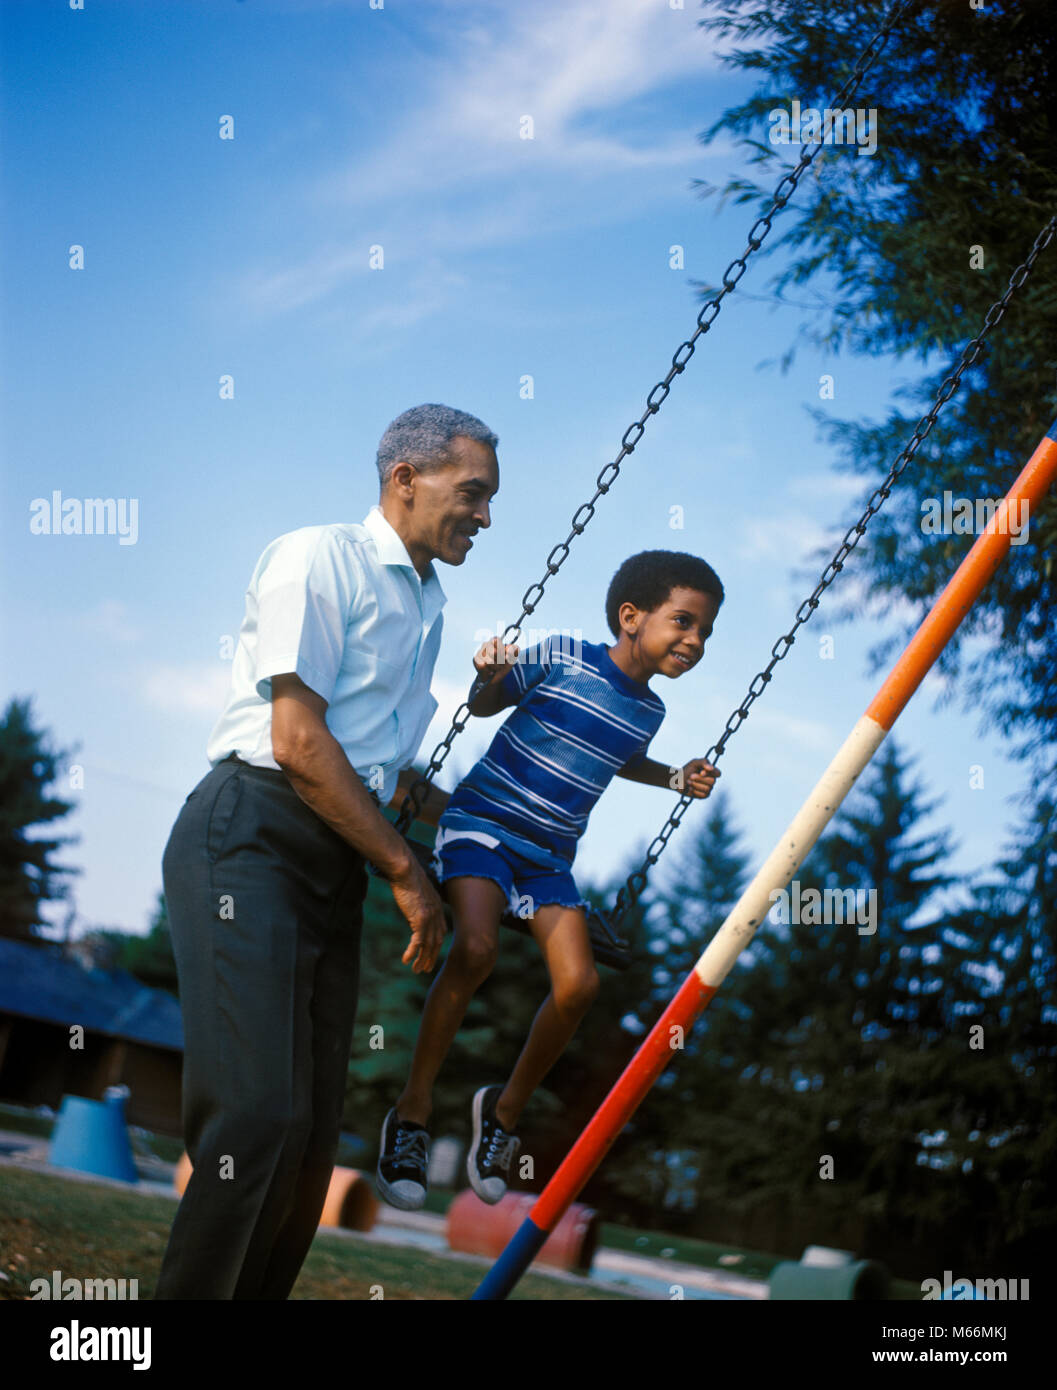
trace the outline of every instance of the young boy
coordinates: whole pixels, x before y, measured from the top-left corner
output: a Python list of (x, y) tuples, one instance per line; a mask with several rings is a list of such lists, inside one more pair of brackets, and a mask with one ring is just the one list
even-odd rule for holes
[(551, 985), (507, 1084), (482, 1087), (473, 1097), (473, 1144), (466, 1164), (471, 1185), (484, 1202), (497, 1203), (503, 1195), (521, 1142), (514, 1132), (523, 1108), (569, 1042), (599, 989), (583, 904), (571, 874), (575, 851), (593, 806), (613, 776), (707, 798), (719, 773), (699, 757), (677, 770), (644, 755), (665, 714), (665, 706), (647, 684), (658, 673), (675, 680), (698, 663), (723, 599), (723, 585), (707, 562), (686, 553), (648, 550), (625, 561), (612, 579), (606, 599), (606, 619), (617, 641), (609, 647), (551, 637), (523, 654), (493, 638), (475, 656), (475, 668), (490, 680), (471, 706), (471, 714), (486, 717), (515, 704), (488, 749), (455, 790), (439, 820), (434, 859), (455, 918), (452, 946), (427, 998), (407, 1084), (383, 1125), (377, 1179), (380, 1192), (391, 1205), (405, 1209), (421, 1208), (426, 1196), (432, 1086), (473, 995), (496, 962), (501, 916), (508, 906), (530, 910), (532, 933), (543, 954)]

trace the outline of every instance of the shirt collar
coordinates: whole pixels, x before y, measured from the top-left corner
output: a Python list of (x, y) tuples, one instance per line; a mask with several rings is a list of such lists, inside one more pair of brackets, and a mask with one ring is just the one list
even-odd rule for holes
[(400, 566), (410, 571), (414, 581), (422, 590), (424, 598), (427, 593), (435, 596), (438, 608), (444, 605), (446, 597), (431, 560), (424, 578), (418, 573), (400, 536), (384, 516), (379, 505), (375, 504), (370, 510), (362, 523), (375, 543), (379, 560), (383, 564)]

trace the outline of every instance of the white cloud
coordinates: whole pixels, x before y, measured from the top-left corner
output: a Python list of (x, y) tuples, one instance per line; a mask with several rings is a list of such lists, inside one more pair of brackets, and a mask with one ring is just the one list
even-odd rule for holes
[(803, 500), (817, 499), (821, 503), (831, 502), (843, 505), (847, 501), (858, 496), (865, 498), (867, 489), (863, 479), (853, 474), (834, 471), (819, 473), (806, 473), (798, 475), (788, 483), (788, 491)]
[(277, 271), (251, 274), (243, 279), (244, 290), (251, 295), (257, 308), (266, 312), (281, 312), (291, 310), (325, 296), (355, 274), (368, 272), (367, 256), (363, 247), (352, 249), (344, 246), (339, 250), (318, 250), (300, 264)]
[(98, 775), (108, 782), (112, 782), (124, 787), (148, 791), (162, 795), (169, 803), (186, 795), (186, 790), (181, 791), (179, 785), (166, 785), (137, 775), (140, 769), (138, 764), (129, 769), (115, 763), (93, 756), (91, 759), (81, 759), (85, 772), (85, 788), (93, 787), (94, 778)]
[(115, 643), (126, 645), (137, 642), (145, 635), (144, 630), (131, 619), (129, 605), (119, 600), (110, 600), (102, 601), (80, 618), (80, 626), (87, 631)]
[(769, 710), (758, 705), (753, 708), (750, 718), (755, 723), (757, 732), (765, 729), (769, 737), (773, 736), (774, 747), (806, 749), (810, 752), (835, 754), (845, 730), (834, 728), (833, 724), (789, 714), (773, 708)]
[(218, 661), (210, 663), (197, 663), (184, 666), (156, 665), (144, 671), (140, 686), (141, 694), (148, 705), (168, 713), (200, 715), (210, 715), (215, 719), (219, 718), (230, 691), (231, 679), (231, 664)]
[[(249, 269), (237, 286), (244, 304), (263, 314), (281, 313), (334, 295), (369, 272), (367, 247), (384, 245), (387, 271), (412, 260), (421, 283), (400, 286), (398, 296), (412, 318), (401, 317), (399, 309), (357, 310), (356, 331), (361, 334), (392, 326), (400, 328), (446, 308), (454, 299), (458, 281), (439, 277), (430, 259), (539, 236), (549, 230), (603, 225), (642, 209), (651, 199), (685, 193), (689, 179), (709, 160), (728, 158), (732, 143), (717, 141), (706, 151), (696, 139), (706, 102), (679, 116), (678, 129), (659, 119), (649, 100), (674, 82), (697, 76), (703, 83), (718, 69), (716, 45), (687, 13), (630, 0), (609, 0), (603, 7), (588, 0), (538, 0), (532, 6), (437, 4), (415, 13), (416, 34), (432, 40), (424, 58), (399, 46), (391, 70), (394, 98), (391, 136), (377, 148), (315, 178), (303, 191), (288, 190), (290, 199), (302, 198), (318, 216), (323, 242), (283, 267)], [(521, 117), (534, 120), (534, 139), (519, 138)], [(340, 243), (331, 229), (342, 226)]]
[(751, 516), (744, 524), (746, 552), (750, 558), (766, 558), (787, 570), (805, 563), (817, 549), (831, 543), (834, 551), (840, 538), (831, 527), (806, 514), (789, 511), (770, 517)]
[[(614, 116), (634, 100), (684, 77), (715, 72), (718, 66), (714, 43), (678, 13), (632, 0), (610, 0), (602, 7), (592, 0), (537, 2), (531, 6), (490, 7), (486, 26), (464, 5), (449, 5), (442, 24), (433, 29), (444, 50), (421, 71), (423, 99), (374, 158), (336, 175), (330, 187), (355, 202), (413, 188), (472, 183), (488, 172), (513, 179), (546, 166), (595, 172), (702, 160), (695, 130), (651, 140), (613, 134)], [(603, 111), (610, 113), (605, 136), (587, 127), (589, 117)], [(534, 140), (520, 139), (520, 120), (527, 115), (534, 121)]]

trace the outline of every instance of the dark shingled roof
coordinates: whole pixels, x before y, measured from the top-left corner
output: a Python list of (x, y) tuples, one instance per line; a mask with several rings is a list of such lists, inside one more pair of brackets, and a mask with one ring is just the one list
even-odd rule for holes
[(0, 1011), (62, 1025), (82, 1025), (86, 1030), (179, 1051), (184, 1047), (180, 1003), (165, 991), (149, 988), (125, 971), (90, 970), (62, 956), (53, 943), (37, 946), (0, 938)]

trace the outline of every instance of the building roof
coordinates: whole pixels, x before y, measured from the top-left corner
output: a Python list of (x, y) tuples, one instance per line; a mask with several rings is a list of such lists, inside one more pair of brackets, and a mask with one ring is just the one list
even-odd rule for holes
[(150, 1045), (183, 1050), (183, 1032), (179, 1002), (167, 992), (147, 987), (126, 971), (89, 969), (63, 956), (53, 942), (36, 945), (0, 938), (0, 1013), (8, 1013), (66, 1026), (81, 1024), (86, 1030)]

